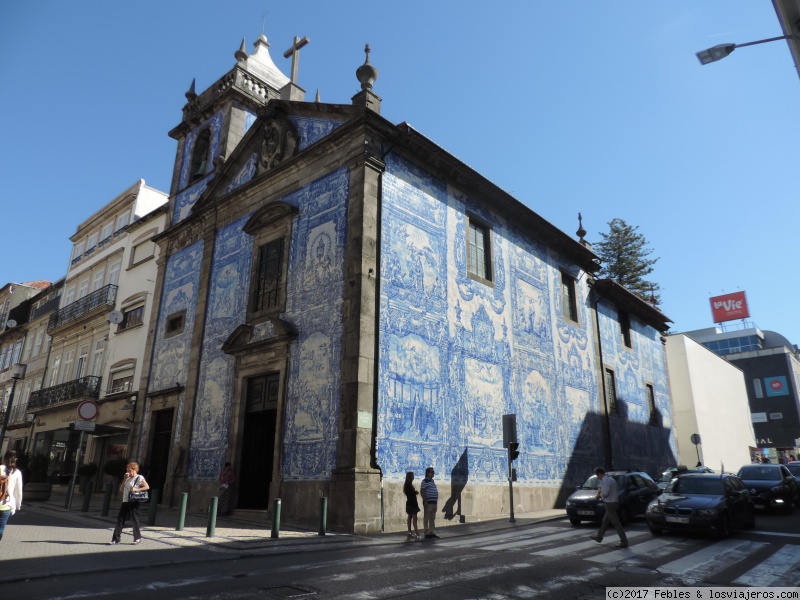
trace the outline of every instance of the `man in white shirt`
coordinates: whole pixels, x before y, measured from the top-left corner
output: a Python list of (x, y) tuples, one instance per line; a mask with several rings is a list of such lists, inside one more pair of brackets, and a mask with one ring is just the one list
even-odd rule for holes
[(605, 469), (601, 467), (597, 467), (594, 472), (600, 482), (597, 494), (597, 499), (602, 499), (605, 506), (605, 514), (597, 534), (589, 537), (600, 544), (610, 523), (613, 525), (619, 536), (620, 540), (615, 546), (619, 548), (624, 548), (628, 547), (628, 541), (624, 530), (620, 522), (617, 514), (619, 505), (618, 490), (617, 484), (613, 477), (606, 477)]

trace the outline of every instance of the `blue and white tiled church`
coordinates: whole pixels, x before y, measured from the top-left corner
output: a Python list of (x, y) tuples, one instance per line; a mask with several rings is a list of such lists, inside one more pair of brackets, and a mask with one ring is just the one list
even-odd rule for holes
[(503, 415), (515, 413), (520, 454), (516, 462), (515, 513), (556, 506), (598, 465), (655, 472), (676, 462), (663, 335), (669, 321), (662, 313), (610, 280), (596, 280), (598, 262), (580, 228), (577, 239), (567, 235), (404, 122), (396, 125), (381, 115), (381, 100), (372, 89), (378, 73), (368, 59), (355, 71), (362, 90), (345, 104), (305, 100), (305, 92), (275, 66), (263, 34), (249, 55), (243, 42), (232, 69), (198, 95), (192, 82), (181, 123), (169, 133), (178, 143), (170, 201), (171, 224), (158, 239), (161, 251), (150, 363), (133, 443), (163, 501), (173, 503), (187, 490), (192, 508), (202, 508), (219, 492), (217, 475), (226, 461), (237, 471), (231, 508), (269, 511), (274, 499), (281, 498), (283, 522), (317, 524), (321, 495), (328, 498), (328, 527), (340, 531), (371, 532), (405, 527), (403, 480), (408, 470), (421, 479), (426, 465), (435, 467), (440, 494), (440, 524), (509, 515), (507, 453), (503, 446)]

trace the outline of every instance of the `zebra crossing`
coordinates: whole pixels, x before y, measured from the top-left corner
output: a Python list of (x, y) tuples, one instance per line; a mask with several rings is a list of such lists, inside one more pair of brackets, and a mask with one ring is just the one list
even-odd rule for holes
[[(492, 552), (515, 551), (531, 557), (532, 561), (552, 559), (572, 555), (584, 561), (587, 571), (597, 572), (595, 567), (646, 565), (653, 574), (667, 576), (659, 581), (664, 585), (698, 585), (711, 580), (730, 568), (736, 577), (727, 582), (731, 585), (767, 587), (778, 586), (800, 586), (800, 535), (790, 541), (777, 536), (771, 541), (748, 540), (738, 536), (723, 540), (672, 535), (653, 537), (643, 523), (635, 523), (626, 530), (630, 545), (626, 548), (615, 548), (616, 534), (612, 531), (604, 544), (598, 544), (587, 537), (595, 530), (584, 528), (566, 528), (553, 525), (545, 525), (524, 529), (441, 540), (436, 543), (437, 548)], [(755, 556), (758, 564), (752, 565)]]

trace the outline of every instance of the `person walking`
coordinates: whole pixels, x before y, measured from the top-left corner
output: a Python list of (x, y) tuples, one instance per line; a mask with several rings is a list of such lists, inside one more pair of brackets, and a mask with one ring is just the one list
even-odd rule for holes
[(628, 540), (624, 530), (619, 520), (618, 513), (619, 502), (617, 482), (611, 477), (607, 477), (605, 469), (598, 467), (594, 471), (600, 483), (597, 493), (597, 498), (602, 499), (605, 506), (605, 514), (602, 520), (600, 528), (596, 534), (589, 537), (600, 544), (609, 525), (613, 525), (619, 536), (620, 540), (615, 546), (619, 548), (624, 548), (628, 547)]
[(122, 493), (122, 503), (119, 510), (116, 527), (115, 527), (110, 545), (120, 544), (121, 532), (129, 515), (132, 521), (133, 537), (133, 544), (139, 544), (141, 541), (141, 534), (139, 525), (138, 512), (139, 501), (130, 501), (130, 491), (144, 491), (149, 489), (149, 485), (144, 478), (144, 477), (138, 474), (139, 466), (137, 462), (130, 462), (127, 466), (126, 474), (120, 486), (120, 490)]
[[(414, 471), (407, 471), (403, 490), (406, 498), (407, 527), (408, 531), (407, 536), (409, 540), (419, 540), (418, 521), (418, 515), (420, 509), (417, 497), (419, 493), (413, 486), (414, 475)], [(413, 523), (414, 533), (412, 533), (412, 525)]]
[(231, 497), (232, 487), (236, 480), (235, 472), (232, 467), (230, 462), (226, 462), (219, 475), (220, 490), (219, 505), (219, 515), (228, 515), (231, 511)]
[(426, 476), (422, 481), (420, 488), (420, 492), (423, 502), (423, 525), (426, 539), (438, 539), (439, 537), (435, 532), (435, 519), (437, 510), (438, 498), (438, 490), (433, 478), (435, 473), (433, 467), (428, 467), (425, 472)]
[(16, 467), (16, 451), (11, 451), (5, 455), (5, 464), (0, 465), (0, 540), (2, 540), (4, 530), (9, 519), (15, 512), (21, 508), (22, 498), (22, 481), (21, 472)]

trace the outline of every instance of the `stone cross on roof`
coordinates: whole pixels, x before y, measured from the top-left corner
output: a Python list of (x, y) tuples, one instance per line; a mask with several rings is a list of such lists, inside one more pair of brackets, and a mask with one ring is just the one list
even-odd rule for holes
[(284, 53), (284, 57), (288, 59), (291, 55), (292, 61), (291, 82), (296, 85), (297, 81), (299, 61), (299, 50), (309, 42), (309, 38), (307, 37), (300, 38), (295, 35), (293, 46)]

